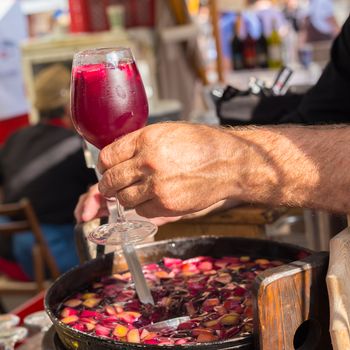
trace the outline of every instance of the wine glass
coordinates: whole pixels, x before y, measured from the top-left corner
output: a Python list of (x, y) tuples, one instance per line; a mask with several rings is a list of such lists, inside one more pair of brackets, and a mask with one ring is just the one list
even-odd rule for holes
[[(73, 124), (78, 132), (87, 141), (100, 149), (111, 143), (122, 136), (143, 127), (146, 123), (148, 116), (148, 103), (144, 87), (134, 59), (130, 49), (126, 48), (103, 48), (82, 51), (74, 55), (72, 73), (71, 102), (71, 112)], [(126, 220), (123, 209), (116, 198), (107, 200), (110, 213), (110, 223), (100, 226), (89, 235), (88, 239), (99, 245), (118, 245), (128, 242), (134, 243), (139, 242), (156, 233), (157, 227), (148, 221), (134, 220)]]
[[(148, 103), (144, 87), (139, 73), (130, 49), (126, 48), (102, 48), (82, 51), (74, 55), (72, 71), (71, 104), (72, 121), (79, 134), (83, 136), (85, 140), (99, 149), (104, 147), (124, 135), (143, 127), (146, 123), (148, 115)], [(88, 239), (99, 245), (121, 245), (126, 260), (134, 281), (136, 291), (141, 302), (154, 304), (153, 298), (142, 272), (142, 268), (136, 254), (133, 244), (153, 235), (157, 232), (157, 227), (149, 222), (138, 220), (126, 220), (123, 209), (116, 197), (106, 200), (110, 214), (108, 224), (101, 225), (89, 234)]]
[(49, 330), (50, 326), (51, 327), (52, 323), (49, 317), (45, 311), (37, 311), (26, 316), (23, 321), (24, 325), (28, 327), (33, 327), (37, 328), (41, 331), (40, 332), (44, 333)]
[(20, 323), (20, 319), (17, 315), (13, 314), (3, 314), (1, 315), (0, 316), (0, 329), (10, 328), (16, 326)]
[(0, 344), (4, 346), (4, 350), (13, 350), (16, 343), (22, 340), (27, 336), (28, 332), (27, 328), (21, 327), (11, 327), (13, 328), (8, 328), (0, 329)]

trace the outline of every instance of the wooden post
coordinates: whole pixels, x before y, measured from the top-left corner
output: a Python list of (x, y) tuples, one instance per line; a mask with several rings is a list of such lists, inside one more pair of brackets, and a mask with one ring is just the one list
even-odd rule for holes
[(327, 284), (329, 296), (330, 308), (330, 333), (334, 350), (350, 349), (350, 286), (349, 282), (350, 278), (350, 268), (349, 264), (350, 250), (350, 228), (348, 227), (336, 236), (330, 241), (330, 258), (327, 276)]
[(217, 53), (217, 66), (218, 80), (223, 83), (225, 81), (224, 77), (223, 62), (223, 58), (222, 47), (220, 31), (219, 24), (219, 17), (216, 0), (209, 0), (209, 4), (211, 20), (215, 42)]

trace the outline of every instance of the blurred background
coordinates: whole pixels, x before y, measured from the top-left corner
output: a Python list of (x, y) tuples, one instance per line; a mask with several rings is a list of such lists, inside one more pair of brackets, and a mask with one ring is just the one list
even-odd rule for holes
[[(20, 126), (37, 121), (37, 112), (33, 104), (35, 98), (34, 79), (41, 69), (55, 63), (62, 63), (70, 69), (74, 52), (90, 47), (128, 46), (132, 48), (145, 83), (151, 108), (150, 122), (167, 119), (178, 119), (218, 123), (210, 93), (214, 87), (229, 84), (245, 90), (252, 76), (262, 80), (268, 85), (273, 83), (279, 69), (284, 65), (294, 69), (288, 85), (296, 91), (302, 93), (316, 82), (329, 58), (331, 43), (349, 13), (350, 4), (345, 0), (241, 0), (237, 1), (213, 0), (169, 0), (165, 1), (149, 0), (74, 0), (16, 0), (2, 0), (0, 6), (0, 143), (4, 142), (10, 133)], [(254, 98), (237, 101), (240, 110), (233, 118), (250, 119)]]

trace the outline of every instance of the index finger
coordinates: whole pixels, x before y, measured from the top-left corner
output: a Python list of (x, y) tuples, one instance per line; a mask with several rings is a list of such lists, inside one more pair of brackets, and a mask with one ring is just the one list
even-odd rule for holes
[(136, 141), (140, 133), (140, 129), (135, 131), (120, 138), (103, 148), (100, 152), (97, 167), (98, 171), (102, 174), (108, 169), (120, 163), (130, 159), (134, 156), (136, 148)]

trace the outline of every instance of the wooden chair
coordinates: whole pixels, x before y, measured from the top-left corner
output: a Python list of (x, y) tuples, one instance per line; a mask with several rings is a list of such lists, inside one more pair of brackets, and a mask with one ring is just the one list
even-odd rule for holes
[(31, 231), (34, 237), (35, 241), (32, 251), (34, 274), (34, 282), (22, 282), (13, 280), (6, 278), (0, 278), (0, 295), (3, 294), (15, 293), (22, 294), (35, 293), (44, 289), (46, 284), (45, 279), (45, 267), (47, 267), (50, 274), (50, 278), (55, 279), (60, 275), (59, 270), (46, 242), (35, 213), (28, 199), (23, 199), (17, 203), (5, 204), (0, 204), (0, 216), (4, 216), (12, 219), (11, 221), (0, 223), (0, 234), (12, 235), (16, 234), (20, 234), (25, 231)]

